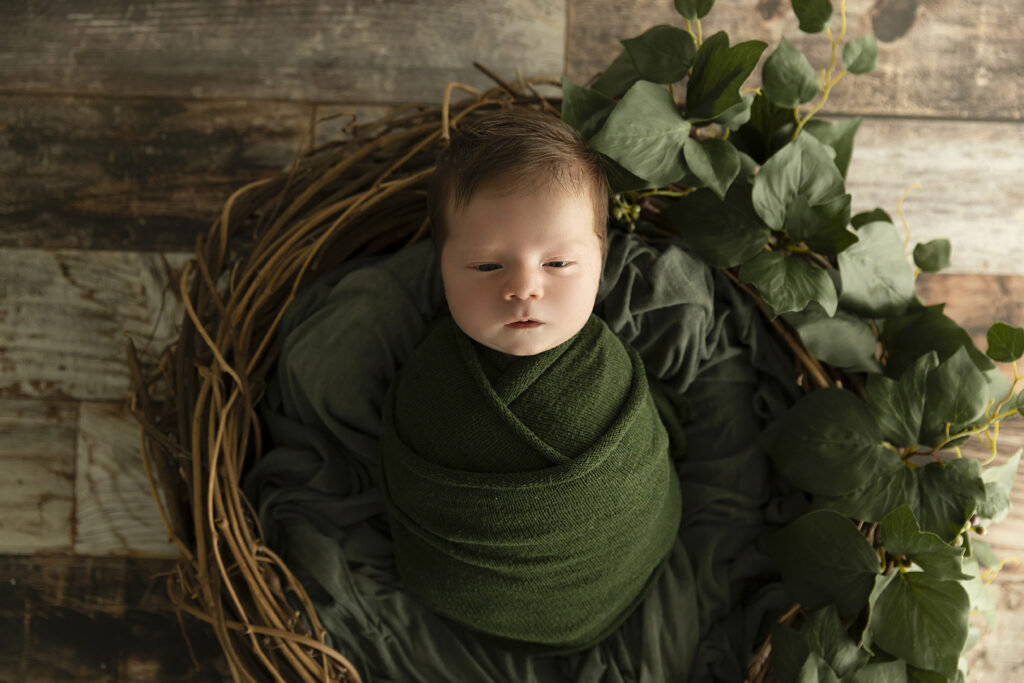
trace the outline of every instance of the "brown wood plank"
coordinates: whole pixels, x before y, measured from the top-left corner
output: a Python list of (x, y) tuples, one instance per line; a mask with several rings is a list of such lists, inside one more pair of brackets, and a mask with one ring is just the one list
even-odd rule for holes
[[(828, 112), (931, 117), (1005, 119), (1024, 119), (1024, 81), (1019, 76), (1024, 59), (1024, 15), (1017, 0), (992, 0), (985, 2), (957, 2), (953, 0), (850, 0), (847, 4), (848, 36), (855, 38), (872, 32), (878, 37), (878, 69), (873, 73), (842, 80), (829, 98)], [(572, 0), (567, 52), (567, 76), (580, 84), (605, 68), (621, 50), (619, 40), (636, 36), (655, 24), (685, 25), (671, 3), (660, 0), (638, 0), (626, 3), (615, 0)], [(828, 66), (829, 43), (824, 34), (807, 35), (800, 32), (789, 2), (782, 0), (719, 0), (701, 25), (705, 36), (725, 29), (733, 43), (756, 38), (768, 43), (767, 56), (783, 36), (806, 53), (816, 70)], [(754, 73), (751, 86), (760, 84), (760, 67)], [(840, 3), (832, 2), (837, 14)]]
[(219, 644), (205, 625), (183, 614), (186, 632), (199, 667), (194, 665), (173, 608), (166, 595), (163, 578), (155, 575), (172, 570), (173, 561), (62, 556), (0, 556), (0, 671), (0, 680), (7, 681), (202, 681), (230, 681)]
[(198, 0), (128, 4), (114, 0), (86, 0), (45, 5), (6, 2), (0, 9), (0, 89), (7, 92), (277, 99), (354, 102), (440, 101), (445, 85), (453, 80), (487, 88), (491, 82), (471, 65), (476, 60), (493, 67), (504, 78), (514, 79), (516, 66), (526, 75), (562, 73), (566, 18), (566, 1), (518, 0), (508, 3), (482, 4), (473, 0), (333, 3), (310, 0), (291, 0), (268, 3), (211, 3)]

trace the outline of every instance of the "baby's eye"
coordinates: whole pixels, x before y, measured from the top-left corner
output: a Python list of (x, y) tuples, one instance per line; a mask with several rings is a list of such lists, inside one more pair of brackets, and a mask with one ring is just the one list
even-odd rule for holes
[(478, 271), (483, 272), (489, 272), (494, 269), (500, 268), (499, 264), (483, 264), (475, 267)]
[[(567, 267), (570, 263), (569, 261), (551, 261), (546, 265), (551, 265), (557, 268), (563, 268)], [(562, 265), (556, 265), (560, 263)]]

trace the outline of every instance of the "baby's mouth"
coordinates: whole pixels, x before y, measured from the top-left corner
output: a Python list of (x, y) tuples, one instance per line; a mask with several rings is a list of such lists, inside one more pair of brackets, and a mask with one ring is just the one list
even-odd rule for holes
[(545, 324), (542, 322), (531, 319), (526, 319), (524, 320), (519, 320), (508, 323), (505, 327), (520, 328), (535, 327)]

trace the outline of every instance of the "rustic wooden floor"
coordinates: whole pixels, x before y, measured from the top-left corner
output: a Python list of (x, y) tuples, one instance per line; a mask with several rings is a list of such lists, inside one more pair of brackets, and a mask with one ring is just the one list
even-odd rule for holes
[[(150, 497), (139, 455), (139, 436), (125, 405), (128, 388), (124, 335), (155, 350), (171, 338), (182, 311), (165, 287), (232, 190), (289, 164), (311, 119), (344, 110), (368, 117), (395, 103), (437, 102), (447, 81), (490, 85), (470, 64), (480, 60), (503, 76), (564, 74), (582, 83), (618, 53), (618, 41), (658, 23), (681, 24), (669, 0), (360, 1), (280, 0), (253, 4), (171, 1), (46, 0), (0, 4), (0, 475), (0, 681), (99, 681), (222, 680), (226, 674), (214, 639), (186, 618), (187, 642), (164, 594), (163, 580), (174, 555)], [(947, 313), (967, 327), (983, 350), (985, 328), (996, 319), (1024, 325), (1024, 17), (1017, 0), (849, 0), (849, 30), (854, 37), (872, 30), (879, 38), (879, 70), (840, 83), (825, 113), (864, 116), (849, 178), (855, 211), (882, 206), (892, 213), (903, 187), (920, 182), (903, 205), (916, 242), (943, 236), (952, 238), (954, 269), (918, 281), (927, 301), (947, 301)], [(973, 681), (1020, 681), (1024, 665), (1024, 568), (1009, 566), (995, 580), (1000, 622), (970, 654)], [(703, 25), (704, 35), (726, 28), (734, 40), (786, 36), (822, 67), (827, 57), (825, 38), (800, 35), (787, 1), (721, 0)], [(1024, 556), (1024, 495), (1018, 485), (1013, 515), (990, 533), (999, 554)], [(1001, 433), (1003, 458), (1024, 444), (1024, 428), (1007, 423)], [(328, 139), (336, 122), (319, 127), (320, 139)]]

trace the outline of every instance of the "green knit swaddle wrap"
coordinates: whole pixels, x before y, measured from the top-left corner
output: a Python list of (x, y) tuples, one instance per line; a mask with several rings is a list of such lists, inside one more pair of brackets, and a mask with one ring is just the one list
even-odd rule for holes
[(634, 349), (614, 334), (600, 318), (593, 314), (582, 330), (566, 342), (540, 354), (513, 359), (481, 345), (465, 335), (448, 315), (436, 320), (390, 386), (384, 401), (381, 447), (382, 486), (394, 542), (398, 571), (408, 591), (436, 612), (485, 634), (566, 651), (590, 647), (612, 633), (646, 597), (677, 535), (681, 509), (679, 481), (668, 456), (668, 437), (650, 394), (642, 360)]

